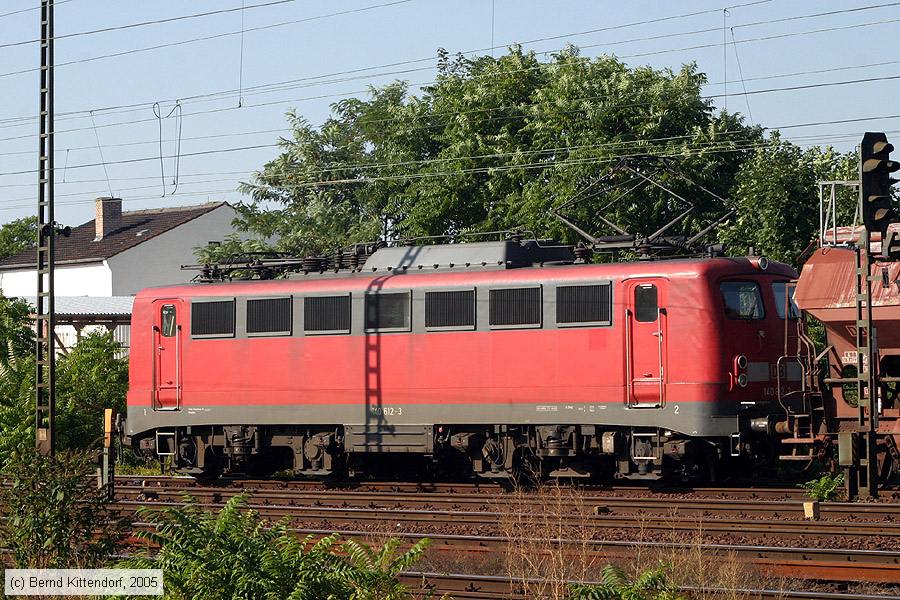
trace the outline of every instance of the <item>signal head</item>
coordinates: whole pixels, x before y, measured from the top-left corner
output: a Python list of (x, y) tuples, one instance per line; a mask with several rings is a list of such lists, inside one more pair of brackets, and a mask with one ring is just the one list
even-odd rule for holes
[(898, 181), (890, 177), (890, 173), (900, 170), (900, 163), (890, 160), (890, 154), (894, 149), (883, 132), (866, 132), (860, 147), (860, 178), (861, 186), (863, 222), (868, 233), (879, 232), (883, 238), (889, 224), (897, 220), (897, 213), (893, 205), (891, 186)]

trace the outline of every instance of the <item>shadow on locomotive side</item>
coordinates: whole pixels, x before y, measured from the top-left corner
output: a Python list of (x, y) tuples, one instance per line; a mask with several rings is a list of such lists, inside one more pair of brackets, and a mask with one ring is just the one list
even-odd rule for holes
[(205, 266), (198, 284), (143, 290), (134, 301), (126, 439), (140, 454), (170, 458), (178, 471), (203, 476), (268, 473), (283, 470), (310, 476), (358, 475), (374, 468), (389, 469), (414, 457), (420, 466), (489, 478), (511, 478), (519, 469), (554, 477), (713, 480), (775, 462), (778, 457), (812, 461), (808, 392), (815, 352), (791, 299), (796, 271), (761, 257), (704, 257), (591, 265), (584, 249), (512, 235), (498, 241), (421, 245), (359, 245), (330, 259), (245, 256), (225, 265)]

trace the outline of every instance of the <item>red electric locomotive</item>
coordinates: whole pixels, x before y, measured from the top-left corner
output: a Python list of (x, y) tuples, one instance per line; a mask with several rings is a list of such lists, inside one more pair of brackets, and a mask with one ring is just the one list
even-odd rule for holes
[(605, 472), (628, 478), (710, 475), (729, 457), (762, 453), (784, 424), (789, 407), (780, 401), (801, 384), (801, 370), (780, 362), (794, 309), (787, 297), (787, 283), (797, 275), (790, 267), (758, 257), (681, 259), (581, 265), (570, 248), (537, 241), (507, 241), (381, 248), (346, 265), (339, 260), (330, 270), (310, 259), (282, 278), (222, 281), (143, 290), (134, 301), (126, 434), (137, 451), (171, 458), (179, 471), (201, 475), (283, 469), (306, 475), (356, 474), (372, 463), (412, 454), (439, 465), (462, 466), (483, 477), (508, 477), (522, 464), (549, 476), (581, 476)]

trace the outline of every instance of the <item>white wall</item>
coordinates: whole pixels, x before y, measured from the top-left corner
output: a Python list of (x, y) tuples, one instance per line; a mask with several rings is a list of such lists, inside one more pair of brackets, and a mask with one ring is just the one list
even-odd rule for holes
[(196, 264), (197, 260), (193, 252), (196, 247), (206, 246), (209, 241), (223, 241), (226, 236), (235, 233), (232, 224), (237, 212), (229, 206), (224, 205), (174, 229), (150, 239), (109, 259), (108, 264), (113, 274), (111, 295), (132, 295), (144, 288), (179, 283), (187, 283), (196, 275), (197, 271), (181, 271), (180, 266), (184, 264)]
[[(97, 263), (75, 266), (57, 266), (55, 270), (55, 293), (59, 296), (112, 296), (112, 274), (107, 263)], [(0, 272), (0, 289), (5, 297), (36, 297), (37, 278), (34, 269)]]

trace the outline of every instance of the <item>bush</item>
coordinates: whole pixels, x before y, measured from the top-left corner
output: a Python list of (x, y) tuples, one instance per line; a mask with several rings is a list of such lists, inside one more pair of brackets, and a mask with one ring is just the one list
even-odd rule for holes
[[(119, 412), (124, 410), (128, 379), (127, 360), (117, 357), (122, 348), (106, 333), (93, 333), (86, 336), (66, 355), (58, 357), (56, 389), (57, 407), (57, 449), (85, 449), (91, 447), (103, 434), (103, 410), (110, 407)], [(0, 346), (0, 432), (0, 468), (4, 468), (16, 455), (34, 445), (34, 384), (35, 370), (33, 336), (28, 328), (27, 305), (0, 297), (0, 339), (5, 339), (6, 347)]]
[(798, 485), (806, 491), (808, 496), (813, 500), (826, 502), (833, 500), (840, 494), (840, 489), (844, 482), (844, 475), (840, 473), (835, 475), (830, 474), (826, 474), (819, 478)]
[(109, 333), (92, 332), (86, 335), (64, 356), (59, 356), (57, 372), (57, 396), (59, 448), (85, 448), (94, 444), (103, 433), (103, 413), (106, 408), (114, 409), (118, 413), (124, 412), (126, 395), (128, 387), (128, 368), (127, 359), (119, 357), (122, 349)]
[(0, 542), (9, 550), (13, 563), (20, 568), (87, 568), (103, 564), (115, 549), (124, 532), (120, 522), (110, 514), (107, 497), (96, 488), (96, 481), (92, 478), (94, 467), (93, 457), (87, 452), (62, 452), (53, 457), (40, 456), (33, 448), (20, 453), (11, 461), (7, 472), (8, 486), (0, 489), (0, 502), (5, 508), (8, 518), (0, 524)]
[(680, 600), (686, 597), (678, 594), (674, 587), (667, 583), (666, 567), (662, 566), (643, 572), (634, 582), (630, 581), (622, 570), (612, 565), (606, 565), (602, 571), (601, 584), (575, 584), (570, 587), (572, 600)]
[(137, 557), (125, 561), (121, 566), (128, 568), (160, 568), (164, 570), (166, 597), (175, 600), (198, 598), (217, 600), (237, 598), (262, 598), (304, 600), (404, 600), (412, 597), (396, 576), (421, 556), (426, 544), (424, 540), (405, 553), (398, 553), (399, 542), (394, 540), (377, 549), (352, 541), (340, 543), (337, 534), (315, 540), (312, 535), (300, 540), (290, 533), (285, 521), (270, 525), (247, 507), (247, 494), (232, 497), (218, 514), (204, 511), (192, 497), (185, 496), (183, 506), (160, 509), (141, 509), (138, 514), (155, 526), (155, 530), (138, 532), (138, 536), (160, 547), (155, 556)]

